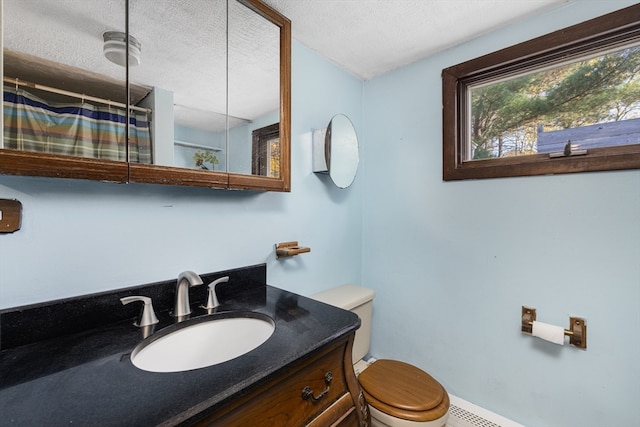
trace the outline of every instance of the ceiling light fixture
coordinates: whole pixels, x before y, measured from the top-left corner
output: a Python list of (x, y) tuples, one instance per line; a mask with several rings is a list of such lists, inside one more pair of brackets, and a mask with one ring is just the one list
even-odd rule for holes
[[(106, 58), (117, 65), (124, 66), (126, 65), (126, 34), (122, 32), (112, 31), (108, 31), (103, 34), (104, 44), (103, 53)], [(141, 44), (135, 37), (129, 35), (129, 66), (135, 66), (140, 64)]]

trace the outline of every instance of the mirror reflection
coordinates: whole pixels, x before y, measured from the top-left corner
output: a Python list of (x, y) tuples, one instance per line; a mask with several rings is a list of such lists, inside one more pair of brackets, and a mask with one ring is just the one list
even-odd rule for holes
[(130, 2), (129, 32), (142, 44), (140, 65), (130, 67), (130, 83), (151, 87), (148, 95), (136, 104), (140, 107), (145, 107), (153, 110), (153, 118), (150, 130), (153, 142), (153, 164), (204, 170), (225, 171), (226, 127), (226, 1), (193, 0), (188, 2), (177, 2), (169, 0), (138, 0)]
[(229, 4), (229, 70), (243, 70), (229, 73), (229, 144), (229, 172), (241, 174), (249, 174), (280, 178), (279, 110), (280, 102), (280, 51), (279, 47), (280, 31), (277, 26), (239, 2), (232, 0)]
[[(73, 8), (63, 8), (58, 0), (5, 0), (3, 4), (3, 29), (4, 73), (3, 77), (4, 113), (4, 129), (3, 148), (108, 160), (127, 161), (127, 152), (125, 132), (126, 100), (125, 69), (106, 60), (102, 53), (102, 32), (116, 28), (123, 28), (125, 23), (125, 0), (72, 2)], [(136, 161), (150, 161), (149, 142), (143, 109), (134, 157)], [(145, 92), (145, 88), (132, 88), (132, 98), (139, 98)]]
[(355, 178), (359, 161), (359, 152), (357, 136), (353, 125), (350, 119), (341, 113), (332, 118), (327, 129), (325, 144), (325, 156), (328, 170), (331, 178), (335, 185), (341, 188), (345, 188), (350, 186)]
[[(127, 147), (124, 133), (126, 118), (126, 70), (104, 54), (123, 57), (124, 39), (117, 36), (125, 32), (126, 0), (5, 0), (3, 13), (5, 98), (9, 98), (11, 109), (5, 109), (5, 135), (2, 148), (134, 163), (259, 175), (280, 178), (280, 28), (238, 0), (197, 0), (178, 2), (167, 0), (138, 0), (130, 2), (129, 33), (139, 44), (139, 56), (131, 56), (138, 47), (130, 44), (130, 143)], [(116, 34), (107, 40), (105, 33)]]

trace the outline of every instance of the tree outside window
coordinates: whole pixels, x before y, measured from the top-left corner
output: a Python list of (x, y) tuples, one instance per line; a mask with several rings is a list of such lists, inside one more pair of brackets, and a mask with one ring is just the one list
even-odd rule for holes
[[(625, 121), (640, 118), (640, 45), (612, 53), (499, 82), (470, 89), (471, 99), (471, 159), (478, 159), (535, 154), (546, 150), (539, 145), (538, 136), (544, 132), (572, 129), (591, 125)], [(618, 140), (622, 143), (632, 143), (633, 139), (626, 138), (623, 133)], [(610, 145), (610, 139), (599, 144), (595, 142), (590, 147)], [(635, 130), (640, 133), (640, 122), (637, 122)]]

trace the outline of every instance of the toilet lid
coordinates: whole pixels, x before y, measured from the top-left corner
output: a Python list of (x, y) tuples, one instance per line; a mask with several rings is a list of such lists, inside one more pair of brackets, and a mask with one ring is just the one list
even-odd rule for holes
[(439, 418), (447, 412), (449, 405), (448, 395), (442, 386), (431, 376), (417, 367), (403, 362), (391, 360), (377, 360), (361, 373), (358, 378), (368, 402), (377, 409), (396, 417), (415, 420), (431, 420)]

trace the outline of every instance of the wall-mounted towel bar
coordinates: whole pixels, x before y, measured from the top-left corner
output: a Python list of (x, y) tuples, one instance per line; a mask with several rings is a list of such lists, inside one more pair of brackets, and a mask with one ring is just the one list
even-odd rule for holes
[[(570, 317), (569, 325), (569, 329), (564, 329), (564, 335), (569, 337), (569, 343), (579, 348), (586, 349), (587, 339), (587, 328), (584, 318), (576, 317)], [(523, 333), (532, 334), (533, 330), (533, 324), (536, 320), (536, 309), (530, 307), (522, 306), (521, 326), (521, 330)]]

